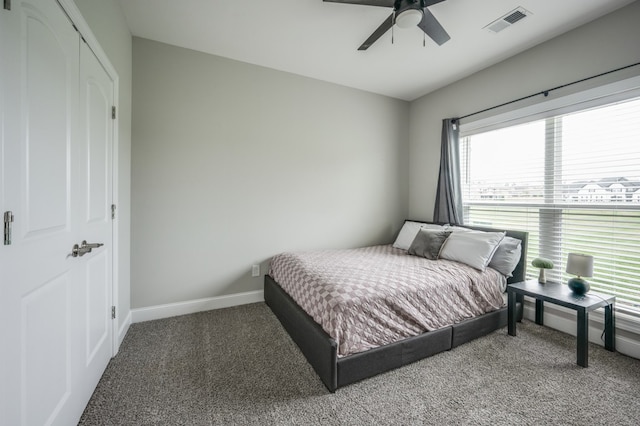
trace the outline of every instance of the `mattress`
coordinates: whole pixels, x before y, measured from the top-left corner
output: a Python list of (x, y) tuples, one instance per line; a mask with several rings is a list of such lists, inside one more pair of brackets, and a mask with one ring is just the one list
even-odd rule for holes
[(451, 325), (504, 307), (503, 290), (507, 278), (490, 267), (482, 272), (464, 264), (443, 259), (429, 260), (422, 257), (408, 255), (406, 251), (387, 244), (354, 249), (283, 253), (271, 258), (270, 275), (337, 343), (338, 356), (343, 357)]

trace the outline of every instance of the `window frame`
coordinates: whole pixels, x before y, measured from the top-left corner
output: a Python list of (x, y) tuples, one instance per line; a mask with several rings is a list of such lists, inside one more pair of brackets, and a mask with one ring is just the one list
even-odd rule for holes
[[(534, 121), (545, 120), (547, 126), (553, 126), (555, 122), (551, 118), (571, 113), (578, 112), (640, 97), (640, 76), (638, 76), (545, 101), (519, 108), (501, 112), (493, 115), (471, 121), (463, 120), (460, 124), (460, 142), (470, 136)], [(549, 195), (545, 189), (545, 194), (540, 203), (521, 202), (498, 203), (506, 207), (538, 209), (539, 217), (540, 238), (550, 239), (561, 238), (557, 233), (543, 231), (542, 213), (545, 209), (549, 209), (562, 217), (564, 209), (587, 209), (587, 206), (560, 203), (555, 200), (549, 200)], [(629, 315), (634, 323), (640, 322), (640, 310), (630, 309), (625, 309), (623, 305), (618, 309)], [(483, 206), (495, 206), (497, 203), (479, 201), (465, 202), (465, 216), (469, 217), (466, 211), (468, 205)], [(555, 157), (548, 149), (545, 158), (545, 170), (549, 167), (553, 167)], [(557, 249), (552, 249), (551, 257), (560, 258), (561, 244), (549, 244)], [(553, 140), (548, 141), (553, 132), (546, 132), (545, 145), (553, 144)], [(637, 206), (619, 206), (615, 208), (638, 210)], [(549, 186), (549, 181), (544, 183)], [(546, 224), (552, 227), (554, 224)]]

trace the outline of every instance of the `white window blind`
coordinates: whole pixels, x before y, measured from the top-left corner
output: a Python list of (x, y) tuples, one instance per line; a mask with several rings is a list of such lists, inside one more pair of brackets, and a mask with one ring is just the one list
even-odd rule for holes
[[(525, 230), (529, 232), (528, 262), (537, 257), (547, 257), (556, 265), (548, 274), (551, 280), (565, 282), (571, 277), (564, 272), (568, 253), (573, 252), (594, 255), (594, 276), (588, 280), (593, 290), (616, 295), (619, 308), (640, 315), (640, 97), (624, 101), (466, 136), (462, 124), (461, 153), (461, 175), (465, 224)], [(528, 276), (534, 279), (537, 270), (528, 265)]]

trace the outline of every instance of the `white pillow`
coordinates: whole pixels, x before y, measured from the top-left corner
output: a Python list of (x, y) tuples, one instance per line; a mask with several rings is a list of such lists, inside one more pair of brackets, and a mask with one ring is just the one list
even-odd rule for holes
[(457, 232), (471, 232), (475, 230), (472, 230), (472, 229), (460, 226), (454, 225), (447, 225), (447, 229), (448, 231)]
[(421, 228), (439, 230), (444, 230), (444, 226), (432, 224), (420, 223), (422, 222), (405, 221), (402, 228), (399, 233), (394, 243), (393, 242), (393, 247), (405, 250), (408, 250), (418, 233)]
[(505, 232), (494, 232), (470, 231), (468, 232), (452, 232), (444, 243), (440, 253), (439, 258), (461, 262), (481, 271), (484, 271), (491, 260), (499, 244), (505, 236)]
[(521, 240), (507, 236), (505, 236), (498, 246), (488, 266), (498, 271), (507, 277), (511, 277), (513, 271), (516, 267), (521, 257)]

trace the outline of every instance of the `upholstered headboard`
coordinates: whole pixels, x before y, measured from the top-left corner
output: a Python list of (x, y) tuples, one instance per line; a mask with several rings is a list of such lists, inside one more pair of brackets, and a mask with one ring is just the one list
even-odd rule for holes
[[(508, 278), (507, 283), (513, 283), (524, 281), (526, 278), (526, 272), (527, 260), (526, 256), (528, 245), (528, 232), (524, 231), (503, 229), (497, 228), (462, 225), (466, 228), (483, 231), (492, 232), (505, 232), (507, 236), (521, 240), (521, 256), (519, 261), (510, 278)], [(410, 220), (414, 222), (427, 223), (433, 223), (417, 220)], [(436, 224), (443, 225), (442, 223), (438, 223)]]

